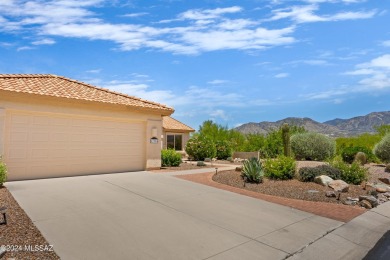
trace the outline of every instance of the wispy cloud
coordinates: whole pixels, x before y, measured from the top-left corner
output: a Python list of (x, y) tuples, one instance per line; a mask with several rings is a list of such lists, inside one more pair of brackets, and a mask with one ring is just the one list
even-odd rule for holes
[(56, 43), (56, 41), (52, 39), (46, 38), (44, 39), (43, 39), (35, 41), (32, 42), (33, 45), (51, 45)]
[(23, 47), (18, 47), (17, 49), (18, 53), (20, 51), (32, 50), (36, 48), (29, 46), (21, 46)]
[[(246, 14), (244, 9), (239, 6), (209, 9), (191, 9), (178, 14), (158, 26), (154, 24), (115, 23), (104, 20), (95, 10), (107, 3), (103, 0), (94, 0), (78, 1), (74, 0), (48, 1), (33, 0), (27, 1), (20, 1), (8, 0), (0, 2), (0, 30), (11, 33), (33, 32), (38, 37), (54, 37), (81, 38), (89, 40), (104, 40), (116, 43), (121, 51), (130, 51), (144, 48), (180, 54), (194, 55), (206, 52), (225, 50), (238, 50), (255, 51), (283, 45), (290, 45), (297, 42), (293, 35), (297, 28), (295, 23), (319, 22), (362, 19), (371, 18), (376, 14), (376, 10), (355, 12), (351, 11), (332, 14), (316, 14), (319, 8), (318, 3), (326, 1), (315, 1), (305, 5), (273, 10), (270, 18), (254, 20), (245, 18)], [(282, 19), (293, 20), (290, 24), (267, 26), (260, 21), (275, 21)], [(54, 44), (55, 40), (49, 38), (36, 40), (34, 44)], [(124, 14), (129, 18), (148, 15), (144, 12)], [(343, 0), (344, 3), (353, 1)], [(178, 22), (173, 25), (173, 21)]]
[(285, 78), (290, 76), (290, 74), (288, 73), (280, 73), (275, 75), (274, 74), (274, 78)]
[(134, 18), (144, 16), (150, 14), (146, 12), (140, 12), (136, 13), (129, 13), (121, 16), (125, 17)]
[[(179, 14), (174, 19), (182, 21), (180, 26), (171, 26), (159, 27), (127, 23), (116, 24), (105, 21), (92, 11), (91, 7), (98, 7), (104, 4), (104, 0), (77, 1), (73, 0), (53, 1), (44, 2), (36, 0), (26, 2), (4, 1), (0, 2), (0, 9), (2, 30), (10, 32), (21, 31), (28, 31), (37, 32), (37, 36), (53, 36), (73, 38), (82, 38), (90, 40), (101, 40), (112, 41), (118, 44), (120, 50), (129, 51), (144, 48), (154, 49), (179, 54), (198, 54), (204, 52), (229, 49), (242, 50), (257, 50), (275, 46), (292, 44), (296, 40), (290, 35), (295, 31), (295, 27), (276, 28), (268, 29), (249, 19), (232, 19), (227, 16), (243, 12), (243, 8), (238, 6), (210, 9), (192, 9)], [(50, 41), (37, 40), (34, 44), (52, 44), (54, 40)], [(134, 17), (144, 15), (144, 13), (133, 13), (125, 16)]]
[(324, 22), (337, 21), (347, 20), (366, 19), (371, 18), (377, 14), (376, 10), (367, 11), (351, 12), (352, 11), (346, 12), (342, 12), (334, 14), (320, 15), (314, 13), (319, 10), (319, 6), (315, 4), (310, 4), (312, 5), (293, 6), (286, 8), (273, 10), (273, 16), (265, 21), (274, 21), (282, 19), (290, 19), (298, 23)]
[(209, 81), (206, 83), (213, 85), (220, 85), (225, 84), (230, 82), (227, 80), (216, 79), (214, 80)]
[(373, 59), (371, 61), (355, 65), (355, 70), (345, 72), (344, 75), (355, 76), (359, 76), (364, 78), (357, 81), (356, 85), (352, 86), (336, 88), (320, 92), (316, 92), (305, 94), (300, 96), (307, 100), (328, 99), (335, 100), (336, 103), (341, 100), (345, 100), (340, 97), (353, 93), (368, 93), (377, 92), (383, 90), (390, 90), (390, 54), (386, 54)]
[(381, 42), (381, 45), (386, 47), (390, 47), (390, 40), (388, 40)]

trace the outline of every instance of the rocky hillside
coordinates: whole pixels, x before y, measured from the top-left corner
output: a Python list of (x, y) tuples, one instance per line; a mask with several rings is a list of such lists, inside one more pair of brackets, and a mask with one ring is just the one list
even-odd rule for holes
[(376, 112), (363, 116), (356, 117), (349, 119), (335, 119), (321, 123), (309, 118), (297, 118), (293, 117), (287, 118), (274, 122), (246, 123), (235, 129), (243, 133), (262, 133), (264, 134), (272, 130), (277, 128), (284, 123), (287, 123), (291, 125), (303, 126), (307, 130), (313, 132), (317, 132), (333, 136), (347, 136), (356, 135), (367, 132), (375, 132), (374, 126), (385, 124), (390, 124), (390, 111), (384, 112)]

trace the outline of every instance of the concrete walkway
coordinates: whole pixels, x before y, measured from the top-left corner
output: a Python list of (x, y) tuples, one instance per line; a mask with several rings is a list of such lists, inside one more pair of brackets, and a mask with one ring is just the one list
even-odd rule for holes
[(354, 256), (364, 256), (382, 235), (380, 231), (390, 227), (389, 207), (385, 204), (376, 209), (362, 215), (347, 224), (308, 213), (252, 198), (175, 178), (165, 173), (134, 172), (126, 173), (40, 180), (13, 182), (6, 183), (8, 189), (62, 259), (284, 259), (288, 258), (299, 259), (321, 259), (343, 259), (352, 252)]

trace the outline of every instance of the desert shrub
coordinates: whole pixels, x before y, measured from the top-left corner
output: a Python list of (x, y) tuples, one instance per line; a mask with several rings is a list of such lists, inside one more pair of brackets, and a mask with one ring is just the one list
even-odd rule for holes
[(350, 146), (352, 147), (347, 147), (342, 150), (341, 155), (343, 159), (343, 161), (351, 164), (355, 159), (356, 155), (358, 152), (362, 152), (365, 153), (366, 156), (368, 161), (372, 162), (375, 161), (375, 156), (370, 149), (366, 148), (367, 147), (355, 146)]
[(234, 159), (232, 157), (228, 157), (226, 160), (230, 162), (234, 162)]
[(335, 180), (340, 179), (341, 179), (341, 171), (338, 169), (330, 165), (321, 165), (316, 167), (320, 171), (320, 175), (326, 175)]
[(359, 184), (363, 181), (367, 180), (368, 173), (367, 169), (359, 165), (358, 163), (354, 162), (350, 164), (345, 163), (340, 157), (336, 158), (331, 162), (331, 166), (332, 166), (340, 170), (341, 174), (341, 179), (346, 182), (352, 184), (358, 185)]
[(278, 158), (274, 159), (268, 159), (264, 161), (265, 176), (271, 179), (285, 180), (293, 178), (295, 174), (296, 164), (295, 160), (291, 157), (279, 156)]
[(338, 137), (336, 140), (337, 153), (341, 155), (341, 154), (345, 148), (350, 147), (364, 147), (370, 150), (374, 148), (375, 144), (379, 142), (382, 137), (378, 134), (373, 134), (365, 133), (358, 136), (346, 137)]
[(173, 167), (179, 166), (182, 161), (181, 160), (181, 154), (172, 149), (165, 149), (161, 151), (161, 155), (162, 165), (164, 167), (168, 167), (175, 166)]
[(210, 158), (206, 158), (205, 157), (204, 162), (212, 162), (212, 159)]
[(195, 160), (203, 160), (206, 158), (214, 158), (216, 154), (216, 149), (215, 145), (213, 141), (207, 137), (200, 135), (195, 135), (187, 142), (185, 150), (188, 155)]
[(4, 185), (2, 184), (5, 183), (7, 178), (7, 169), (6, 164), (2, 161), (2, 157), (0, 155), (0, 187)]
[(312, 167), (304, 167), (300, 169), (298, 173), (299, 177), (300, 180), (304, 182), (310, 182), (314, 181), (314, 178), (321, 175), (325, 175), (330, 177), (331, 178), (336, 180), (341, 178), (341, 171), (338, 169), (329, 165), (318, 165), (320, 166)]
[(365, 153), (363, 152), (358, 152), (355, 156), (355, 160), (353, 160), (361, 165), (363, 165), (367, 163), (367, 157)]
[(382, 138), (380, 142), (375, 145), (374, 149), (374, 153), (381, 161), (386, 162), (390, 162), (390, 133), (388, 133)]
[(232, 156), (232, 148), (230, 143), (226, 140), (221, 140), (223, 141), (217, 141), (215, 142), (216, 148), (216, 157), (219, 159), (223, 159), (221, 160), (227, 159), (227, 158)]
[(206, 164), (202, 161), (198, 161), (197, 164), (197, 166), (206, 166)]
[(253, 182), (257, 183), (262, 182), (262, 179), (264, 175), (263, 168), (261, 163), (259, 159), (255, 158), (251, 158), (248, 160), (244, 160), (241, 175), (244, 179), (245, 181), (249, 182)]
[(305, 182), (313, 182), (315, 177), (321, 175), (319, 171), (316, 167), (303, 167), (298, 170), (299, 179), (300, 181)]
[(332, 139), (322, 134), (310, 132), (308, 133), (301, 133), (291, 136), (291, 147), (294, 154), (297, 159), (302, 160), (311, 160), (320, 161), (329, 158), (333, 157), (335, 153), (335, 141)]

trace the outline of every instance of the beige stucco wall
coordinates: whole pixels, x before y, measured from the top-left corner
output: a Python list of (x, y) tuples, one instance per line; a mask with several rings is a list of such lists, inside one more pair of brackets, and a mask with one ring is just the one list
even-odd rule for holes
[(1, 107), (0, 108), (0, 156), (4, 155), (4, 151), (5, 133), (5, 109)]
[[(152, 168), (161, 166), (161, 145), (162, 123), (161, 113), (153, 111), (147, 111), (140, 109), (111, 104), (59, 98), (10, 92), (4, 91), (0, 91), (0, 155), (7, 151), (4, 149), (5, 141), (5, 133), (7, 128), (6, 119), (6, 113), (31, 111), (56, 115), (66, 115), (85, 116), (91, 118), (105, 118), (108, 120), (119, 120), (133, 121), (137, 123), (142, 122), (145, 126), (145, 147), (144, 152), (145, 162), (144, 169)], [(153, 127), (157, 129), (158, 144), (151, 144), (150, 141)]]

